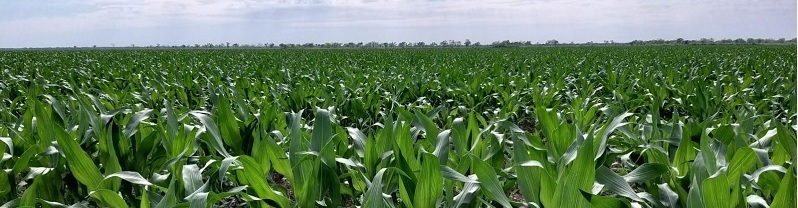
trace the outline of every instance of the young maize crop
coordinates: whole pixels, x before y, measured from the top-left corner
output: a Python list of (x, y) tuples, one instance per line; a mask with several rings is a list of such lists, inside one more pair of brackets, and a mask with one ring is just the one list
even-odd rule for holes
[(4, 207), (401, 207), (684, 207), (796, 207), (796, 51), (794, 46), (643, 46), (639, 47), (589, 47), (428, 49), (232, 50), (84, 50), (0, 51), (0, 205)]

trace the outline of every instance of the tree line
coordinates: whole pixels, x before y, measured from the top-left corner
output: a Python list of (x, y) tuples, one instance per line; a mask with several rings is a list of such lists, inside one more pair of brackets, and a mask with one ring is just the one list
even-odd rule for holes
[[(628, 42), (616, 42), (612, 40), (606, 40), (602, 42), (596, 42), (592, 41), (579, 43), (570, 42), (566, 44), (554, 39), (543, 42), (519, 41), (502, 40), (484, 44), (479, 42), (473, 42), (468, 39), (462, 41), (456, 40), (446, 40), (438, 42), (378, 42), (374, 41), (368, 42), (350, 42), (304, 43), (300, 44), (292, 43), (269, 43), (243, 44), (226, 42), (222, 43), (217, 43), (170, 45), (163, 45), (159, 44), (153, 45), (143, 46), (132, 44), (128, 46), (119, 47), (112, 44), (111, 47), (99, 47), (95, 45), (90, 48), (271, 48), (275, 49), (286, 48), (448, 48), (475, 47), (515, 47), (538, 46), (593, 46), (608, 45), (612, 46), (617, 45), (752, 45), (775, 44), (796, 44), (796, 38), (789, 39), (781, 38), (777, 39), (769, 38), (752, 38), (722, 39), (704, 38), (692, 40), (679, 38), (670, 40), (661, 39), (643, 40), (635, 40)], [(85, 48), (83, 47), (73, 46), (72, 48)]]
[(778, 39), (768, 38), (750, 38), (724, 39), (704, 38), (692, 40), (679, 38), (670, 40), (661, 39), (645, 40), (635, 40), (628, 42), (616, 42), (612, 40), (606, 40), (602, 42), (593, 42), (573, 43), (575, 42), (563, 43), (554, 39), (543, 42), (521, 41), (511, 41), (509, 40), (497, 41), (485, 44), (478, 42), (473, 42), (468, 39), (462, 41), (456, 40), (446, 40), (438, 42), (378, 42), (374, 41), (368, 42), (350, 42), (304, 43), (300, 44), (292, 43), (260, 43), (256, 44), (220, 43), (216, 44), (210, 43), (202, 44), (171, 46), (164, 46), (160, 45), (152, 46), (146, 46), (156, 48), (162, 47), (181, 48), (416, 48), (465, 47), (511, 47), (534, 46), (561, 46), (606, 45), (733, 45), (731, 44), (744, 45), (779, 44), (796, 44), (796, 38), (789, 39), (783, 38)]

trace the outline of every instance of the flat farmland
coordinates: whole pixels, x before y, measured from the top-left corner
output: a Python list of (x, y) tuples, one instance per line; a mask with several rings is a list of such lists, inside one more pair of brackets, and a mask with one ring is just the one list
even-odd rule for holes
[(616, 207), (796, 207), (796, 50), (794, 45), (749, 46), (729, 45), (725, 46), (656, 46), (374, 49), (260, 49), (0, 50), (0, 201), (3, 207), (64, 207), (69, 206), (110, 207)]

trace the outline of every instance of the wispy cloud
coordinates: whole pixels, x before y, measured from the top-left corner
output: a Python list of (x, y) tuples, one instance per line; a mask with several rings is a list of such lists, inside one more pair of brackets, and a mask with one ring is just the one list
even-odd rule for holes
[[(721, 36), (735, 37), (740, 36), (795, 35), (796, 2), (791, 0), (756, 1), (752, 0), (707, 1), (679, 0), (646, 1), (632, 0), (579, 1), (575, 0), (262, 0), (71, 0), (56, 2), (33, 0), (9, 2), (0, 10), (0, 28), (4, 28), (4, 32), (0, 32), (0, 47), (56, 35), (101, 34), (109, 31), (113, 32), (159, 28), (163, 34), (180, 33), (179, 29), (168, 30), (168, 28), (216, 27), (221, 31), (206, 35), (222, 40), (230, 31), (224, 29), (238, 25), (254, 32), (268, 32), (314, 30), (367, 30), (375, 28), (404, 30), (408, 33), (421, 34), (433, 28), (445, 31), (459, 31), (497, 39), (507, 39), (502, 36), (521, 37), (525, 34), (532, 37), (556, 34), (577, 40), (616, 39), (659, 37)], [(468, 28), (505, 28), (491, 35), (488, 31), (476, 31)], [(36, 5), (47, 5), (52, 8), (49, 12), (38, 12)], [(319, 37), (308, 37), (309, 41), (323, 39)]]

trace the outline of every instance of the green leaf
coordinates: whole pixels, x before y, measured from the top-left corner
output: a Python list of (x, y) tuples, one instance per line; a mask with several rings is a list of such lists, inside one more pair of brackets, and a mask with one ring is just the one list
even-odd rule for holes
[[(222, 183), (225, 181), (227, 172), (230, 166), (231, 166), (234, 161), (238, 160), (239, 156), (234, 156), (236, 157), (230, 157), (223, 159), (219, 167), (218, 174), (220, 183)], [(258, 174), (266, 174), (266, 170), (260, 170), (263, 171)], [(258, 168), (262, 168), (260, 167), (258, 166)]]
[(329, 143), (333, 134), (331, 126), (330, 113), (326, 109), (317, 108), (316, 116), (313, 125), (313, 129), (309, 147), (311, 151), (321, 152), (322, 148), (325, 144)]
[(796, 140), (795, 131), (788, 130), (785, 126), (780, 123), (777, 122), (776, 127), (777, 125), (777, 141), (782, 144), (781, 146), (785, 149), (790, 157), (797, 157), (796, 154)]
[(78, 181), (87, 186), (90, 191), (98, 189), (100, 184), (104, 178), (97, 167), (88, 155), (74, 139), (66, 132), (61, 128), (54, 128), (53, 130), (56, 135), (57, 142), (63, 151), (62, 152), (66, 156), (67, 165), (72, 173)]
[(603, 156), (606, 149), (607, 139), (608, 139), (610, 134), (616, 130), (619, 127), (626, 125), (626, 123), (622, 123), (623, 119), (634, 114), (630, 113), (624, 113), (622, 114), (617, 116), (602, 130), (602, 134), (599, 138), (599, 143), (596, 148), (596, 154), (594, 159), (598, 159), (599, 157)]
[(668, 166), (662, 164), (656, 163), (647, 163), (640, 166), (631, 172), (622, 177), (629, 183), (644, 182), (655, 178), (665, 173), (669, 170)]
[(759, 161), (753, 149), (745, 147), (747, 148), (741, 148), (736, 151), (729, 165), (729, 182), (734, 182), (729, 185), (735, 184), (740, 185), (739, 181), (740, 181), (743, 174), (747, 172), (756, 165)]
[(202, 175), (199, 168), (195, 163), (190, 165), (183, 165), (182, 172), (182, 180), (185, 192), (187, 196), (199, 190), (202, 185), (203, 187)]
[(450, 147), (449, 147), (451, 131), (449, 130), (445, 130), (441, 132), (440, 132), (437, 137), (437, 143), (433, 152), (433, 153), (439, 160), (439, 164), (446, 166), (448, 162), (449, 151)]
[(115, 173), (109, 175), (104, 178), (104, 180), (116, 177), (134, 184), (142, 185), (147, 186), (152, 186), (154, 185), (141, 176), (138, 172), (126, 171), (123, 171)]
[(353, 140), (353, 146), (358, 156), (358, 157), (362, 158), (364, 157), (365, 145), (367, 139), (366, 135), (362, 133), (359, 129), (350, 127), (346, 127), (347, 130), (350, 136)]
[(770, 207), (765, 199), (759, 196), (755, 195), (750, 195), (746, 197), (746, 200), (751, 207)]
[(105, 189), (98, 189), (100, 190), (93, 191), (89, 193), (90, 196), (96, 199), (106, 206), (113, 207), (117, 208), (116, 207), (120, 208), (124, 207), (128, 207), (128, 206), (123, 198), (117, 193), (113, 191)]
[(237, 159), (242, 163), (243, 170), (238, 170), (237, 173), (238, 177), (243, 178), (246, 182), (245, 184), (254, 189), (256, 194), (261, 198), (265, 200), (269, 200), (273, 201), (277, 204), (282, 207), (290, 207), (291, 205), (290, 200), (285, 196), (273, 190), (269, 185), (265, 179), (264, 171), (263, 171), (255, 160), (248, 156), (241, 156)]
[(771, 147), (772, 138), (777, 135), (777, 129), (772, 129), (768, 131), (767, 131), (765, 135), (760, 138), (756, 141), (750, 144), (749, 147), (753, 148), (757, 148), (768, 149)]
[[(454, 146), (454, 152), (460, 156), (465, 155), (468, 151), (469, 145), (469, 141), (468, 132), (466, 132), (466, 126), (463, 118), (455, 118), (452, 125), (453, 129), (451, 131), (451, 139)], [(439, 140), (436, 144), (442, 144)], [(448, 143), (445, 144), (448, 145)]]
[(432, 143), (437, 143), (437, 137), (435, 137), (439, 135), (440, 130), (430, 118), (423, 114), (415, 110), (415, 114), (418, 120), (426, 133), (426, 138), (430, 139)]
[(469, 207), (476, 207), (470, 205), (474, 198), (477, 194), (477, 192), (479, 189), (479, 184), (473, 183), (466, 183), (463, 187), (461, 191), (454, 197), (454, 201), (452, 207), (460, 208)]
[(730, 188), (726, 172), (723, 170), (721, 170), (716, 173), (703, 181), (702, 192), (704, 207), (709, 208), (726, 208), (731, 207), (730, 199), (731, 201)]
[(21, 202), (21, 198), (17, 198), (12, 200), (11, 200), (3, 204), (0, 208), (12, 208), (21, 207), (20, 202)]
[(784, 167), (776, 165), (769, 165), (758, 169), (752, 175), (752, 177), (755, 182), (759, 182), (760, 176), (764, 173), (770, 171), (775, 171), (783, 173), (787, 172), (787, 168), (786, 170)]
[(676, 175), (683, 177), (687, 174), (691, 166), (690, 161), (696, 158), (696, 151), (694, 145), (689, 136), (687, 132), (683, 132), (683, 134), (676, 151), (673, 161), (671, 165), (677, 168), (678, 172)]
[(535, 169), (534, 167), (544, 168), (540, 162), (534, 160), (530, 160), (530, 158), (527, 146), (519, 138), (515, 137), (513, 141), (513, 160), (516, 164), (515, 167), (518, 179), (518, 187), (523, 196), (526, 201), (535, 202), (539, 201), (538, 191), (540, 190), (540, 182), (535, 180), (540, 171)]
[(703, 208), (703, 202), (701, 190), (699, 186), (700, 183), (698, 183), (696, 177), (692, 177), (694, 178), (690, 181), (695, 181), (691, 183), (688, 192), (687, 204), (687, 208)]
[(443, 178), (438, 159), (435, 155), (427, 153), (422, 153), (422, 165), (420, 177), (416, 187), (413, 205), (418, 208), (437, 207), (436, 202), (443, 194)]
[(146, 109), (135, 113), (128, 121), (124, 128), (123, 132), (126, 138), (129, 138), (135, 134), (138, 130), (138, 128), (141, 122), (147, 119), (151, 114), (153, 110), (151, 109)]
[(188, 200), (190, 203), (190, 208), (204, 208), (208, 207), (208, 193), (195, 193), (197, 194), (192, 194), (190, 198)]
[(796, 185), (795, 166), (793, 165), (792, 167), (788, 168), (788, 170), (785, 174), (773, 199), (771, 206), (775, 208), (776, 207), (794, 207), (796, 204)]
[(233, 153), (239, 154), (243, 153), (241, 149), (243, 145), (240, 133), (239, 134), (240, 129), (229, 101), (225, 98), (221, 98), (215, 109), (215, 115), (217, 119), (219, 126), (219, 132), (224, 143), (228, 147), (232, 149)]
[(8, 149), (8, 151), (12, 156), (14, 153), (14, 147), (12, 139), (9, 137), (0, 137), (0, 141), (3, 142)]
[(626, 181), (624, 178), (613, 172), (605, 166), (600, 166), (596, 171), (596, 182), (600, 183), (605, 185), (604, 188), (612, 192), (620, 195), (626, 197), (635, 201), (642, 202), (642, 200), (635, 192), (632, 188)]
[(11, 172), (12, 175), (16, 175), (29, 168), (28, 164), (33, 156), (37, 154), (37, 151), (38, 147), (36, 146), (32, 146), (25, 151), (24, 151), (22, 155), (17, 159), (16, 159)]
[(660, 204), (661, 203), (665, 206), (671, 207), (675, 207), (679, 205), (678, 200), (679, 202), (679, 195), (671, 189), (667, 183), (663, 183), (661, 184), (657, 184), (659, 193)]
[[(569, 161), (573, 161), (569, 166), (560, 166), (566, 169), (560, 172), (556, 182), (557, 186), (554, 190), (554, 194), (552, 201), (560, 207), (580, 207), (589, 206), (589, 201), (585, 200), (581, 200), (580, 193), (581, 190), (592, 190), (596, 176), (594, 156), (593, 139), (584, 139), (577, 128), (576, 138), (567, 152), (563, 155), (563, 160)], [(545, 179), (540, 180), (545, 182)], [(540, 190), (546, 190), (542, 188)]]
[(215, 149), (218, 153), (225, 157), (232, 157), (226, 150), (224, 144), (223, 139), (217, 126), (213, 120), (207, 115), (206, 116), (207, 112), (199, 111), (191, 111), (189, 113), (200, 121), (205, 127), (207, 131), (211, 134), (212, 138), (209, 142), (209, 145)]
[(447, 179), (468, 183), (471, 183), (478, 184), (479, 182), (475, 180), (465, 176), (462, 174), (453, 169), (447, 166), (440, 166), (442, 172), (442, 176)]
[(37, 202), (38, 190), (41, 183), (42, 177), (37, 177), (36, 179), (35, 177), (33, 184), (26, 189), (21, 198), (19, 202), (19, 206), (23, 207), (28, 206), (36, 206)]
[[(175, 139), (178, 131), (180, 130), (176, 115), (174, 110), (172, 106), (172, 102), (168, 101), (169, 100), (164, 100), (164, 103), (166, 107), (166, 116), (167, 124), (169, 128), (167, 131), (168, 140), (171, 141)], [(217, 132), (218, 134), (218, 129)]]
[(485, 162), (478, 158), (474, 157), (473, 158), (474, 171), (478, 178), (480, 188), (486, 191), (485, 194), (491, 199), (496, 201), (501, 204), (505, 207), (512, 207), (497, 177), (497, 175), (493, 168)]
[(382, 191), (383, 185), (383, 177), (387, 169), (384, 168), (377, 172), (377, 173), (373, 179), (372, 178), (371, 184), (365, 194), (364, 198), (363, 207), (371, 207), (378, 208), (391, 207), (389, 199), (384, 196)]
[(158, 202), (155, 207), (158, 208), (168, 208), (172, 207), (177, 204), (176, 187), (177, 181), (173, 176), (170, 182), (170, 184), (166, 192), (163, 196)]
[(586, 197), (586, 198), (591, 204), (593, 208), (627, 208), (631, 207), (630, 201), (620, 198), (604, 196), (593, 195), (584, 191), (580, 190), (581, 194)]
[(276, 142), (271, 138), (267, 137), (261, 141), (261, 150), (266, 151), (266, 155), (268, 156), (269, 161), (275, 170), (276, 171), (286, 177), (290, 181), (294, 181), (293, 177), (293, 173), (291, 169), (291, 164), (289, 159), (284, 150), (280, 148)]

